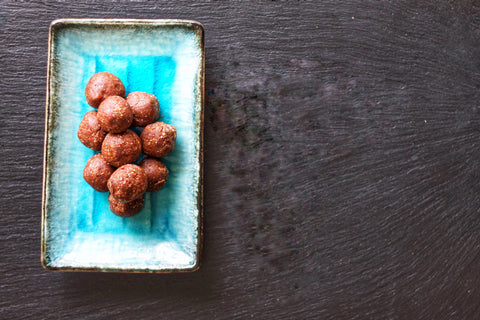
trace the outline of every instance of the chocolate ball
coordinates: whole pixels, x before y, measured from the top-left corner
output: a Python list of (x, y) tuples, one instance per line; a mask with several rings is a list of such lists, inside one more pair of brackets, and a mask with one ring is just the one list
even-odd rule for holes
[(104, 139), (107, 134), (101, 127), (98, 120), (96, 111), (88, 111), (84, 116), (80, 124), (77, 135), (80, 141), (87, 147), (96, 151), (100, 150)]
[(92, 76), (88, 82), (85, 89), (85, 94), (88, 104), (93, 107), (97, 108), (103, 100), (109, 96), (118, 96), (125, 97), (125, 88), (123, 84), (119, 78), (112, 74), (107, 72), (99, 72)]
[(113, 197), (121, 202), (129, 202), (142, 196), (146, 191), (148, 185), (147, 176), (143, 169), (137, 165), (131, 164), (127, 164), (117, 169), (111, 176), (107, 183), (108, 189)]
[(143, 197), (134, 200), (129, 202), (121, 202), (116, 199), (110, 194), (108, 197), (109, 207), (112, 212), (118, 216), (123, 217), (131, 217), (139, 213), (143, 207), (144, 201)]
[(153, 95), (145, 92), (133, 92), (128, 95), (126, 99), (128, 103), (132, 109), (133, 113), (133, 119), (132, 126), (141, 126), (143, 127), (154, 122), (158, 119), (159, 115), (159, 102), (157, 98)]
[(145, 172), (147, 176), (148, 185), (147, 192), (154, 192), (159, 190), (164, 187), (167, 181), (169, 174), (169, 172), (166, 166), (163, 162), (159, 160), (154, 158), (146, 157), (138, 164)]
[(119, 133), (123, 132), (129, 128), (132, 123), (133, 119), (133, 113), (131, 108), (127, 101), (121, 97), (117, 96), (110, 96), (105, 99), (100, 105), (98, 109), (97, 117), (101, 127), (106, 131), (115, 133)]
[(96, 190), (100, 192), (104, 192), (108, 191), (107, 183), (110, 177), (114, 172), (115, 168), (107, 163), (101, 154), (96, 154), (88, 160), (86, 165), (83, 171), (83, 176), (87, 183), (91, 186)]
[(167, 124), (163, 122), (156, 122), (146, 126), (141, 134), (142, 146), (144, 154), (154, 157), (160, 158), (166, 156), (172, 152), (174, 148), (176, 139), (176, 130), (174, 126)]
[(108, 133), (104, 140), (102, 144), (101, 153), (102, 155), (108, 163), (116, 167), (120, 167), (121, 166), (129, 163), (133, 163), (141, 154), (142, 149), (141, 145), (141, 141), (137, 134), (129, 129), (123, 133)]

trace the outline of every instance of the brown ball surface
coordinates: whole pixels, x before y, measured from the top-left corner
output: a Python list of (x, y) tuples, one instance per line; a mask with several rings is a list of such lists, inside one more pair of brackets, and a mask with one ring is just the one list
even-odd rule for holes
[(127, 101), (121, 97), (117, 96), (110, 96), (105, 99), (100, 105), (98, 109), (97, 117), (101, 127), (106, 131), (110, 132), (117, 133), (123, 132), (129, 128), (132, 123), (133, 119), (133, 113), (131, 108)]
[(91, 186), (96, 190), (100, 192), (104, 192), (108, 191), (107, 183), (110, 177), (114, 172), (115, 168), (107, 163), (101, 154), (96, 154), (88, 160), (83, 172), (83, 176), (87, 183)]
[(143, 197), (134, 200), (129, 202), (121, 202), (116, 199), (110, 194), (108, 197), (109, 203), (109, 207), (112, 212), (118, 216), (123, 217), (131, 217), (139, 213), (143, 207), (144, 201)]
[(174, 126), (167, 124), (163, 122), (156, 122), (146, 126), (141, 134), (142, 146), (144, 154), (154, 157), (160, 158), (166, 156), (172, 152), (174, 148), (176, 140), (176, 130)]
[(126, 164), (134, 162), (141, 154), (142, 149), (141, 145), (141, 141), (137, 134), (130, 130), (128, 130), (123, 133), (108, 133), (104, 140), (102, 144), (101, 153), (107, 162), (115, 167), (119, 167)]
[(101, 127), (98, 120), (96, 111), (88, 111), (84, 116), (80, 124), (77, 135), (79, 139), (84, 145), (93, 150), (97, 151), (101, 150), (102, 143), (104, 139), (107, 134)]
[(169, 174), (169, 172), (165, 164), (158, 159), (146, 157), (138, 164), (145, 172), (147, 176), (148, 185), (147, 192), (154, 192), (159, 190), (164, 187), (167, 181)]
[(143, 127), (154, 122), (158, 119), (159, 115), (159, 102), (157, 98), (153, 95), (145, 92), (133, 92), (128, 95), (126, 99), (128, 103), (132, 109), (133, 113), (133, 119), (132, 126), (141, 126)]
[(85, 94), (87, 102), (91, 107), (97, 108), (103, 100), (109, 96), (118, 96), (125, 97), (125, 88), (123, 84), (119, 78), (112, 74), (107, 72), (100, 72), (93, 75), (88, 82), (85, 89)]
[(148, 185), (147, 176), (143, 169), (137, 165), (131, 164), (127, 164), (117, 169), (111, 176), (107, 183), (108, 189), (114, 198), (121, 202), (128, 202), (142, 196), (146, 191)]

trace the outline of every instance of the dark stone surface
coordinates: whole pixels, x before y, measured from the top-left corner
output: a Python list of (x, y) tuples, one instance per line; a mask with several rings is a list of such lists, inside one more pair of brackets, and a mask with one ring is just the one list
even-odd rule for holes
[[(35, 2), (1, 1), (0, 6), (0, 57), (2, 62), (0, 124), (1, 169), (0, 262), (0, 319), (248, 319), (475, 319), (480, 317), (480, 90), (480, 9), (478, 1), (327, 1), (211, 3), (185, 1), (165, 2)], [(65, 17), (191, 18), (204, 23), (206, 31), (205, 212), (205, 248), (202, 268), (194, 274), (148, 275), (45, 272), (40, 265), (40, 238), (42, 163), (48, 27), (50, 20)]]

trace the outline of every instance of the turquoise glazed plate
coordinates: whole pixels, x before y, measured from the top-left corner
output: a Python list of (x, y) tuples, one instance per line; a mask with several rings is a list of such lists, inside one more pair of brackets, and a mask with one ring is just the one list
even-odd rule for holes
[[(193, 271), (199, 268), (202, 234), (203, 107), (204, 91), (204, 33), (202, 25), (196, 21), (172, 20), (66, 19), (53, 21), (50, 27), (49, 42), (42, 217), (42, 237), (41, 258), (44, 268), (49, 270), (72, 271), (159, 272)], [(83, 145), (77, 137), (77, 130), (84, 114), (93, 109), (87, 104), (84, 94), (86, 84), (92, 75), (103, 70), (119, 76), (128, 92), (143, 91), (156, 95), (160, 102), (160, 120), (178, 128), (175, 151), (163, 159), (171, 173), (166, 186), (158, 192), (145, 194), (144, 209), (136, 216), (128, 219), (115, 216), (108, 208), (107, 193), (97, 192), (85, 182), (82, 175), (84, 166), (94, 152)]]

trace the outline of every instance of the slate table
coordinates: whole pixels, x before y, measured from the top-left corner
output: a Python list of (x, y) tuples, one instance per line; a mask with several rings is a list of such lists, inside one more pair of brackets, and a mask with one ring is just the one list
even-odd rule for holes
[[(192, 1), (148, 2), (74, 1), (31, 2), (4, 1), (0, 2), (0, 55), (2, 66), (0, 81), (0, 195), (0, 319), (480, 319), (480, 6), (477, 1), (326, 1), (256, 2), (200, 2)], [(206, 29), (205, 187), (205, 246), (202, 269), (192, 274), (151, 275), (134, 274), (50, 273), (40, 267), (41, 192), (48, 25), (52, 19), (70, 17), (165, 18), (198, 19)]]

